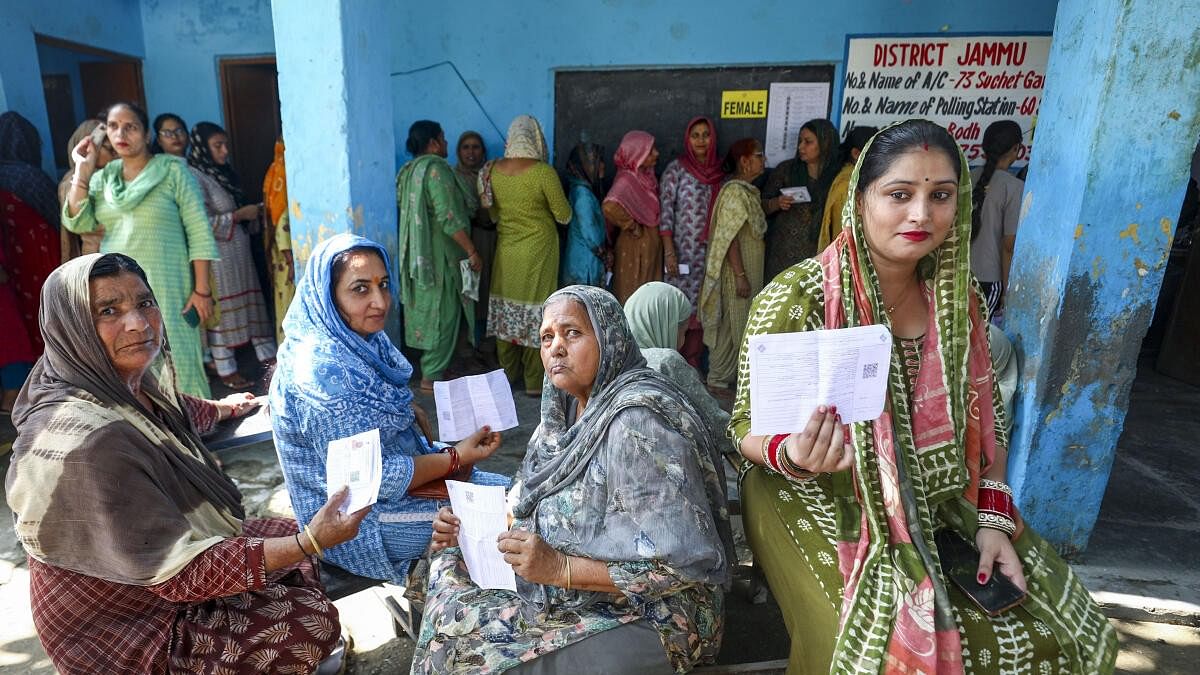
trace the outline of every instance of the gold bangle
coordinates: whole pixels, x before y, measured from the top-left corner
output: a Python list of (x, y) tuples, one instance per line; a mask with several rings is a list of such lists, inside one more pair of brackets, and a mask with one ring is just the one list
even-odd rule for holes
[(763, 467), (771, 470), (772, 468), (767, 455), (769, 443), (771, 439), (771, 435), (765, 435), (763, 439), (760, 449)]
[(572, 582), (571, 568), (570, 559), (571, 555), (565, 555), (566, 577), (566, 590), (571, 590)]
[(304, 525), (304, 531), (307, 537), (310, 541), (315, 549), (314, 554), (320, 559), (324, 559), (322, 548), (312, 532), (308, 524)]

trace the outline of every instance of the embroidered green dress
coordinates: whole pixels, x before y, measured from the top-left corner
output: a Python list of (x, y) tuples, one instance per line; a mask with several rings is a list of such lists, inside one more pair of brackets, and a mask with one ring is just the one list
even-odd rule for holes
[(200, 327), (189, 325), (181, 314), (193, 289), (192, 260), (216, 260), (220, 258), (208, 219), (201, 190), (183, 160), (167, 154), (154, 155), (134, 180), (125, 183), (121, 159), (114, 160), (93, 174), (87, 199), (74, 217), (69, 216), (67, 204), (63, 205), (62, 222), (67, 229), (78, 234), (90, 233), (104, 222), (104, 234), (100, 247), (100, 253), (122, 253), (135, 259), (145, 271), (160, 308), (181, 391), (197, 397), (209, 398), (211, 394), (202, 359)]

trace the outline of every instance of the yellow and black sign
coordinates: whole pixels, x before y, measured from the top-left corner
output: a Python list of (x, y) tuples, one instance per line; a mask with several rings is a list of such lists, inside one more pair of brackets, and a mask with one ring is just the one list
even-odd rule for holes
[(767, 111), (768, 90), (724, 90), (722, 94), (720, 118), (766, 118)]

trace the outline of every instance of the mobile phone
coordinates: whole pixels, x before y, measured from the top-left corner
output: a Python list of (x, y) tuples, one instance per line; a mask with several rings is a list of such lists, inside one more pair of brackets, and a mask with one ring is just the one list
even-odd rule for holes
[(95, 127), (91, 133), (91, 139), (94, 149), (98, 150), (103, 144), (107, 137), (107, 131), (104, 123), (102, 123)]
[(199, 326), (200, 320), (197, 308), (193, 307), (183, 314), (183, 317), (187, 324), (193, 328)]
[(935, 541), (944, 575), (975, 604), (990, 616), (997, 616), (1005, 611), (1022, 603), (1026, 596), (1025, 592), (1020, 589), (996, 567), (987, 582), (981, 585), (977, 580), (979, 554), (974, 545), (957, 533), (947, 528), (937, 533)]

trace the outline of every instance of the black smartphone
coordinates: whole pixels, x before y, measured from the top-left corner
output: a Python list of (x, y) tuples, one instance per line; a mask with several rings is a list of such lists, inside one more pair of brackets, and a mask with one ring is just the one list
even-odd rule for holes
[(974, 545), (952, 530), (946, 528), (937, 533), (935, 540), (944, 575), (973, 602), (990, 616), (996, 616), (1007, 610), (1020, 604), (1026, 598), (1026, 593), (1019, 588), (994, 565), (992, 575), (985, 584), (979, 584), (977, 580), (979, 554)]
[(192, 327), (197, 327), (200, 323), (200, 318), (196, 308), (194, 306), (182, 315), (187, 324)]

